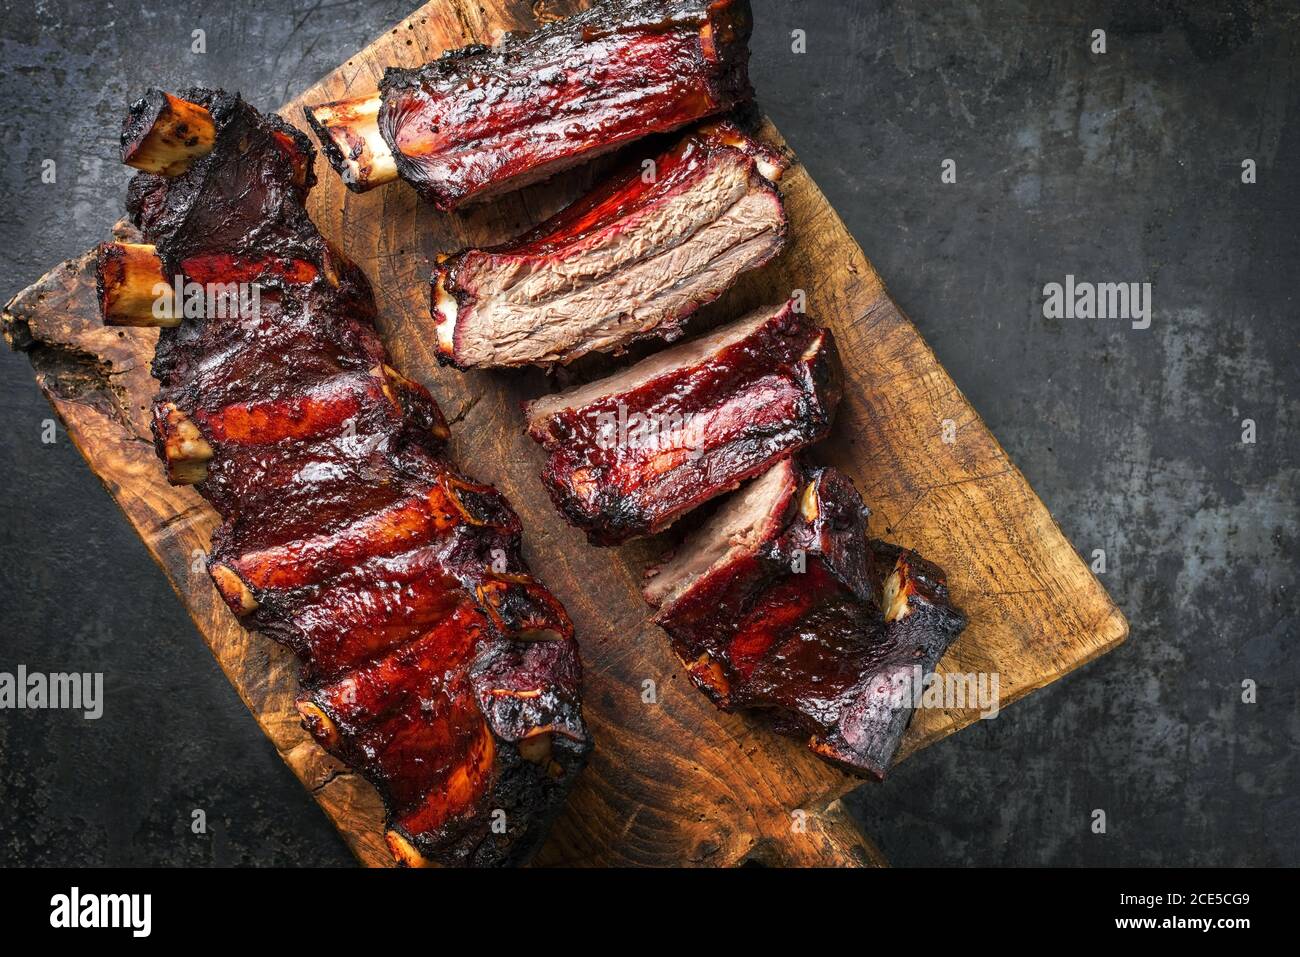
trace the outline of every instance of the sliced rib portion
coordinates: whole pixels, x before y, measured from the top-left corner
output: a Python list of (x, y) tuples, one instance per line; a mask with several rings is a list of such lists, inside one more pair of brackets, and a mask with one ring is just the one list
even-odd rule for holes
[(867, 510), (851, 481), (833, 469), (804, 469), (788, 458), (748, 485), (656, 571), (644, 592), (694, 683), (724, 710), (759, 709), (784, 733), (805, 738), (814, 752), (857, 773), (884, 778), (911, 717), (912, 697), (900, 694), (906, 683), (930, 672), (965, 625), (964, 615), (950, 604), (942, 570), (907, 550), (866, 537)]
[(439, 263), (432, 279), (432, 305), (440, 361), (461, 368), (567, 363), (589, 352), (617, 352), (638, 339), (658, 337), (671, 341), (680, 335), (683, 322), (699, 307), (717, 298), (742, 272), (762, 266), (781, 250), (786, 236), (786, 216), (774, 182), (785, 168), (785, 158), (728, 124), (715, 124), (694, 132), (658, 157), (649, 172), (636, 162), (546, 222), (508, 244), (462, 252)]
[(765, 307), (704, 337), (660, 352), (614, 376), (534, 401), (526, 409), (529, 434), (550, 453), (542, 478), (555, 504), (569, 522), (585, 531), (592, 544), (610, 545), (663, 530), (688, 511), (761, 472), (782, 457), (827, 435), (840, 397), (839, 363), (832, 334), (795, 310), (793, 300), (779, 307)]
[[(193, 89), (177, 97), (154, 91), (134, 106), (123, 139), (124, 158), (147, 168), (130, 183), (129, 208), (147, 243), (105, 245), (99, 258), (99, 292), (107, 323), (162, 326), (152, 368), (160, 384), (153, 415), (156, 446), (174, 483), (192, 483), (222, 516), (207, 565), (218, 590), (242, 623), (290, 647), (302, 663), (298, 712), (317, 742), (375, 784), (388, 808), (387, 842), (402, 864), (505, 864), (526, 860), (583, 764), (590, 745), (581, 719), (577, 649), (567, 613), (522, 562), (519, 519), (497, 490), (462, 476), (444, 454), (448, 428), (429, 392), (394, 369), (374, 327), (374, 304), (363, 274), (332, 252), (305, 212), (314, 153), (306, 136), (224, 92)], [(183, 128), (209, 130), (210, 142), (177, 142)]]
[(305, 113), (333, 166), (352, 190), (364, 191), (400, 176), (442, 211), (514, 190), (647, 135), (670, 131), (705, 117), (724, 112), (753, 96), (747, 73), (751, 17), (748, 0), (608, 0), (570, 18), (553, 22), (526, 36), (508, 35), (496, 46), (474, 45), (450, 52), (418, 69), (388, 69), (376, 95), (307, 107)]

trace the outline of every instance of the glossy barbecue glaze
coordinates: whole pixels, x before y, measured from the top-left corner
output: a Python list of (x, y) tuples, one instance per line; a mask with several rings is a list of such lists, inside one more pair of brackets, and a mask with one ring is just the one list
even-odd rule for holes
[[(610, 0), (572, 17), (551, 23), (526, 36), (507, 35), (494, 47), (476, 45), (453, 51), (415, 70), (390, 68), (383, 77), (377, 123), (400, 176), (444, 211), (526, 185), (643, 136), (672, 130), (704, 117), (723, 112), (752, 96), (747, 74), (747, 41), (752, 27), (748, 0)], [(316, 115), (318, 107), (307, 111), (335, 168), (343, 174), (349, 161), (372, 147), (360, 141), (341, 145)], [(348, 184), (367, 188), (352, 176)]]
[(581, 767), (589, 748), (579, 705), (580, 665), (568, 615), (522, 563), (519, 520), (498, 491), (461, 476), (441, 453), (448, 429), (430, 394), (392, 369), (373, 325), (373, 301), (363, 274), (329, 249), (304, 210), (314, 153), (306, 138), (274, 116), (262, 116), (235, 96), (193, 89), (182, 97), (206, 109), (217, 128), (212, 151), (172, 178), (142, 172), (131, 181), (129, 207), (146, 240), (155, 245), (164, 273), (199, 283), (260, 283), (255, 307), (185, 321), (161, 333), (155, 358), (155, 436), (174, 479), (191, 478), (224, 519), (213, 539), (209, 568), (222, 594), (244, 623), (289, 646), (303, 661), (299, 711), (315, 739), (377, 786), (389, 809), (389, 845), (403, 863), (501, 864), (525, 860)]
[(752, 484), (682, 546), (682, 551), (652, 577), (645, 594), (693, 681), (722, 709), (759, 709), (781, 732), (806, 739), (816, 753), (857, 773), (884, 778), (913, 712), (906, 684), (930, 672), (965, 625), (965, 617), (950, 604), (942, 570), (904, 549), (866, 537), (866, 508), (849, 480), (833, 469), (806, 469), (787, 459)]
[(763, 308), (705, 337), (659, 352), (613, 377), (533, 401), (527, 408), (529, 432), (550, 454), (542, 477), (558, 509), (595, 544), (615, 544), (637, 536), (658, 533), (688, 511), (761, 472), (782, 457), (827, 435), (840, 397), (840, 371), (832, 333), (793, 309), (793, 300), (780, 307)]
[(726, 122), (699, 128), (655, 158), (649, 168), (637, 159), (571, 206), (509, 243), (441, 258), (432, 280), (432, 306), (440, 361), (462, 368), (567, 363), (589, 352), (618, 352), (634, 341), (647, 338), (677, 339), (687, 317), (722, 293), (744, 271), (763, 266), (783, 248), (787, 219), (775, 183), (787, 164), (782, 156)]

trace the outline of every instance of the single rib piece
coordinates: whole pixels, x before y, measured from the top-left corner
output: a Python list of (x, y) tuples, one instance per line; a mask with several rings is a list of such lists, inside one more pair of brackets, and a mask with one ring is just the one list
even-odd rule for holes
[(782, 306), (763, 308), (706, 336), (662, 351), (611, 377), (533, 401), (526, 406), (529, 434), (550, 452), (542, 478), (556, 506), (571, 524), (583, 529), (592, 543), (606, 545), (661, 531), (690, 510), (764, 470), (780, 458), (827, 435), (840, 397), (840, 370), (833, 335), (794, 309), (793, 299)]
[(850, 480), (833, 469), (804, 469), (788, 458), (751, 483), (684, 544), (675, 556), (653, 573), (644, 594), (695, 684), (723, 709), (760, 709), (780, 732), (805, 738), (814, 752), (853, 771), (880, 779), (886, 775), (913, 712), (905, 684), (929, 673), (965, 625), (965, 618), (949, 601), (943, 571), (909, 551), (866, 537), (867, 510)]
[(400, 176), (442, 211), (519, 188), (647, 135), (670, 131), (705, 117), (725, 112), (753, 96), (747, 73), (751, 16), (748, 0), (608, 0), (570, 18), (553, 22), (526, 36), (508, 35), (495, 47), (476, 45), (449, 52), (418, 69), (387, 69), (377, 95), (307, 107), (305, 113), (335, 170), (354, 191), (364, 191)]
[[(442, 454), (448, 428), (430, 393), (392, 368), (375, 329), (373, 300), (363, 274), (329, 248), (305, 212), (314, 152), (305, 136), (222, 91), (190, 90), (179, 97), (153, 92), (134, 106), (124, 134), (124, 159), (148, 161), (129, 187), (129, 208), (146, 242), (103, 246), (98, 279), (106, 323), (162, 326), (152, 369), (161, 386), (153, 407), (156, 445), (174, 483), (193, 483), (222, 516), (207, 567), (223, 598), (245, 624), (288, 646), (301, 659), (303, 689), (296, 706), (316, 741), (376, 785), (388, 810), (387, 841), (399, 862), (488, 865), (522, 862), (539, 841), (591, 748), (580, 713), (580, 667), (569, 616), (522, 562), (519, 519), (496, 489), (464, 478)], [(174, 141), (178, 116), (213, 133), (206, 150)]]
[(701, 306), (716, 299), (744, 271), (762, 266), (781, 250), (786, 236), (786, 215), (774, 184), (786, 166), (783, 156), (723, 122), (696, 131), (658, 157), (648, 172), (638, 161), (556, 215), (512, 242), (484, 249), (471, 249), (440, 261), (432, 279), (432, 305), (440, 361), (461, 368), (567, 363), (589, 352), (618, 352), (635, 340), (653, 337), (677, 339), (685, 319)]

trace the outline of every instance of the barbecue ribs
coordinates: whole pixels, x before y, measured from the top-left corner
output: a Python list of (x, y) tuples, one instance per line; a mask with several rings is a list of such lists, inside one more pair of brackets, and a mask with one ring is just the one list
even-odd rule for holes
[(495, 47), (475, 45), (452, 51), (417, 69), (387, 69), (376, 95), (307, 107), (305, 112), (331, 164), (351, 189), (360, 192), (401, 177), (442, 211), (514, 190), (650, 134), (667, 132), (730, 109), (753, 96), (747, 73), (751, 16), (748, 0), (608, 0), (572, 17), (549, 23), (527, 36), (508, 35)]
[(656, 158), (648, 169), (636, 162), (572, 205), (512, 242), (484, 249), (470, 249), (440, 261), (432, 280), (432, 304), (440, 361), (462, 368), (567, 363), (591, 351), (616, 353), (637, 339), (659, 337), (670, 341), (680, 336), (684, 320), (699, 307), (717, 298), (743, 271), (759, 268), (780, 252), (787, 234), (784, 209), (774, 183), (786, 166), (785, 158), (725, 122), (698, 129)]
[[(520, 521), (498, 491), (462, 476), (442, 453), (448, 427), (428, 391), (393, 370), (375, 328), (374, 302), (364, 276), (328, 246), (305, 211), (315, 152), (303, 133), (223, 92), (194, 88), (177, 97), (154, 90), (133, 106), (123, 132), (123, 160), (142, 170), (130, 181), (128, 207), (145, 243), (104, 245), (99, 254), (99, 288), (106, 323), (162, 326), (152, 369), (161, 386), (153, 404), (156, 447), (174, 483), (193, 483), (223, 518), (209, 555), (209, 571), (224, 599), (245, 624), (288, 646), (301, 659), (303, 688), (296, 704), (306, 727), (321, 745), (374, 783), (388, 808), (387, 842), (400, 863), (489, 865), (521, 862), (538, 842), (590, 751), (579, 703), (580, 664), (569, 618), (560, 603), (529, 573), (520, 555)], [(205, 290), (202, 318), (168, 288)]]
[(542, 478), (557, 508), (571, 524), (584, 530), (592, 544), (610, 545), (661, 531), (690, 510), (764, 470), (784, 456), (827, 435), (840, 397), (840, 370), (833, 335), (794, 308), (793, 300), (781, 306), (763, 308), (706, 336), (664, 350), (611, 377), (532, 401), (526, 408), (529, 433), (549, 454)]
[(914, 553), (866, 536), (866, 508), (850, 480), (832, 468), (805, 469), (789, 457), (749, 484), (687, 541), (673, 558), (653, 573), (644, 595), (692, 679), (721, 709), (761, 709), (780, 732), (806, 738), (812, 751), (841, 766), (879, 779), (885, 777), (911, 716), (912, 694), (966, 624), (964, 615), (949, 602), (943, 571)]

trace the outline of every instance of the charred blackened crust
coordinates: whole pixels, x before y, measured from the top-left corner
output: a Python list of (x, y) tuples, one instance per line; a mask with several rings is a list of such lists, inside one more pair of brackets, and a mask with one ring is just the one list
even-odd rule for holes
[[(181, 173), (169, 176), (140, 171), (129, 184), (127, 206), (131, 221), (156, 244), (168, 273), (178, 272), (181, 261), (200, 249), (322, 261), (326, 245), (305, 211), (305, 198), (316, 181), (314, 170), (315, 150), (307, 136), (275, 115), (263, 116), (237, 96), (216, 90), (188, 89), (177, 95), (208, 110), (215, 126), (215, 146)], [(136, 124), (134, 107), (127, 128)]]
[(168, 175), (181, 171), (212, 148), (216, 128), (211, 113), (200, 105), (155, 89), (133, 104), (122, 131), (121, 142), (122, 161), (137, 168)]
[(493, 75), (536, 59), (541, 52), (570, 51), (627, 33), (664, 33), (707, 28), (709, 38), (702, 54), (721, 66), (712, 79), (714, 97), (742, 101), (752, 97), (753, 91), (748, 78), (748, 43), (753, 27), (749, 0), (603, 0), (585, 11), (545, 24), (533, 32), (506, 32), (495, 46), (472, 44), (445, 52), (437, 58), (415, 68), (386, 67), (379, 89), (386, 99), (390, 92), (459, 83), (472, 72)]

